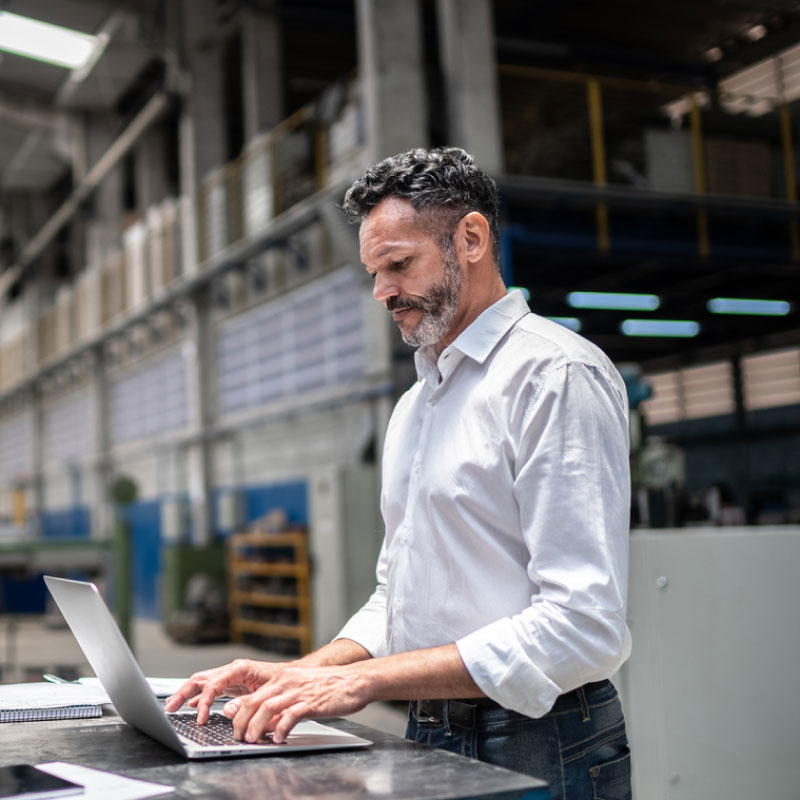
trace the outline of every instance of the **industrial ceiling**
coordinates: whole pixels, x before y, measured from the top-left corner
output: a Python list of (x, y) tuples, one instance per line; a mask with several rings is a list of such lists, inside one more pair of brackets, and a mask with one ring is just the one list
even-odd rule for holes
[[(711, 358), (723, 354), (800, 342), (796, 316), (800, 303), (798, 268), (788, 251), (765, 258), (743, 251), (661, 253), (648, 247), (600, 252), (590, 244), (578, 249), (548, 247), (537, 233), (535, 220), (563, 211), (591, 232), (591, 218), (599, 196), (585, 188), (513, 178), (502, 182), (507, 221), (523, 231), (512, 243), (514, 281), (530, 288), (534, 310), (558, 317), (574, 313), (564, 304), (567, 292), (575, 289), (658, 293), (663, 316), (702, 318), (702, 334), (693, 340), (633, 339), (619, 334), (620, 316), (597, 311), (583, 315), (583, 332), (608, 349), (614, 359), (649, 362), (654, 365)], [(499, 64), (625, 76), (699, 87), (714, 85), (718, 80), (800, 41), (800, 2), (785, 0), (675, 0), (671, 2), (560, 0), (494, 0), (497, 56)], [(70, 114), (105, 115), (123, 127), (127, 99), (145, 74), (177, 49), (163, 32), (176, 22), (167, 11), (169, 5), (152, 0), (117, 2), (99, 0), (3, 0), (0, 9), (93, 34), (102, 33), (106, 43), (94, 65), (79, 74), (10, 53), (0, 53), (0, 194), (47, 192), (69, 175), (63, 130)], [(260, 5), (278, 10), (288, 45), (284, 56), (288, 108), (317, 94), (332, 74), (340, 74), (345, 61), (355, 60), (355, 12), (351, 0), (264, 0)], [(783, 238), (794, 213), (788, 203), (776, 201), (754, 211), (745, 204), (712, 206), (709, 213), (737, 229), (755, 222)], [(668, 197), (654, 198), (641, 208), (624, 195), (601, 197), (609, 206), (613, 246), (616, 220), (626, 220), (677, 213), (691, 230), (698, 208)], [(704, 304), (714, 296), (773, 297), (791, 302), (793, 312), (787, 317), (710, 317)], [(424, 0), (427, 42), (435, 41), (435, 2)], [(220, 25), (225, 25), (242, 3), (220, 2)], [(435, 59), (435, 48), (427, 47), (429, 58)], [(428, 81), (436, 84), (435, 66)]]

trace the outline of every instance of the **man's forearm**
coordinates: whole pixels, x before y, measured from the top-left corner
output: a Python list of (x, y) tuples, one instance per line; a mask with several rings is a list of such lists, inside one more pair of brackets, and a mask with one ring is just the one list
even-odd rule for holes
[(335, 640), (294, 662), (297, 666), (308, 667), (316, 667), (345, 665), (373, 658), (367, 650), (353, 640), (341, 638)]
[(455, 644), (371, 659), (367, 650), (351, 640), (342, 638), (298, 661), (286, 664), (251, 694), (232, 699), (224, 707), (224, 713), (233, 720), (235, 737), (254, 743), (267, 730), (273, 730), (273, 742), (283, 742), (297, 723), (304, 718), (325, 718), (348, 715), (361, 710), (369, 703), (378, 700), (405, 700), (442, 698), (475, 697), (483, 694), (468, 673)]
[(430, 649), (411, 651), (352, 664), (351, 669), (355, 680), (361, 684), (368, 701), (385, 700), (437, 699), (482, 697), (484, 693), (473, 680), (466, 668), (455, 644), (451, 644)]

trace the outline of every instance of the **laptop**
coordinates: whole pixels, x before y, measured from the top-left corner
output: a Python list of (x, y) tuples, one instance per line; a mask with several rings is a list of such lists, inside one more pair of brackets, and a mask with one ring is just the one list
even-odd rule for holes
[(215, 711), (205, 726), (196, 725), (194, 710), (168, 714), (148, 685), (142, 671), (96, 586), (92, 583), (44, 576), (45, 582), (88, 661), (123, 720), (160, 743), (189, 759), (278, 755), (368, 747), (373, 742), (311, 720), (301, 720), (282, 744), (274, 744), (268, 737), (256, 743), (247, 743), (234, 739), (231, 720)]

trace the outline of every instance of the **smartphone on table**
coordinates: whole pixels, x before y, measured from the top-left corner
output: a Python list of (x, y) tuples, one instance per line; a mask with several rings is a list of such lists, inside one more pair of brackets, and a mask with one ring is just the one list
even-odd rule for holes
[(0, 800), (8, 798), (24, 798), (24, 800), (46, 800), (84, 793), (84, 786), (46, 773), (29, 764), (18, 764), (0, 767)]

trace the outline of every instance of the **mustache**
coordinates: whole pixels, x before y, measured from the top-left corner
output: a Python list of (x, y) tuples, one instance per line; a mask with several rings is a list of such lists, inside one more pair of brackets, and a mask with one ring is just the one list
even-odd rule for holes
[(396, 310), (407, 309), (411, 309), (415, 308), (424, 311), (429, 311), (429, 304), (424, 302), (418, 302), (407, 299), (402, 299), (392, 296), (386, 300), (386, 307), (389, 312)]

